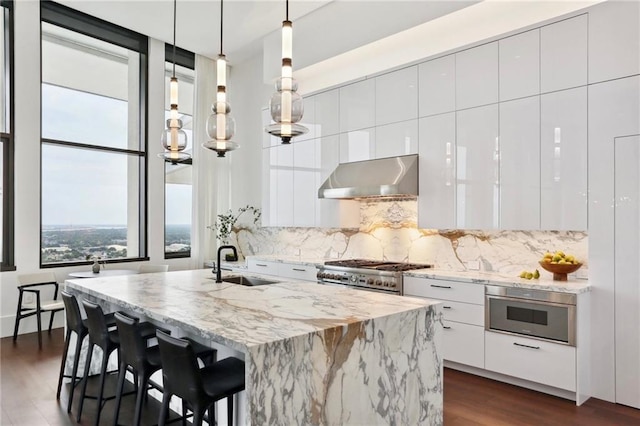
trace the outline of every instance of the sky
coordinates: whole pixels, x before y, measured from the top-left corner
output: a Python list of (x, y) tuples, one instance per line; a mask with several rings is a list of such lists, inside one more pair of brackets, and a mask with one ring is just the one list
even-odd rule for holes
[[(137, 180), (138, 170), (135, 166), (139, 157), (106, 152), (43, 144), (42, 149), (42, 225), (123, 225), (127, 223), (127, 175), (133, 181)], [(123, 148), (127, 148), (127, 102), (50, 85), (42, 84), (42, 136), (46, 138)], [(171, 198), (166, 207), (167, 224), (190, 224), (191, 214), (191, 187), (187, 185), (171, 185), (170, 193)], [(149, 161), (161, 161), (161, 159), (149, 157)]]

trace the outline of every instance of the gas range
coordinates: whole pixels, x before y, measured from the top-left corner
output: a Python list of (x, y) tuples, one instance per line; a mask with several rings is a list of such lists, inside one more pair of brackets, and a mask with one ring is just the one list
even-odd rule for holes
[(317, 275), (318, 283), (329, 285), (338, 285), (373, 291), (399, 295), (403, 293), (403, 283), (402, 272), (410, 270), (429, 268), (433, 265), (368, 260), (364, 259), (347, 259), (349, 260), (328, 261), (323, 265), (317, 266), (318, 270)]

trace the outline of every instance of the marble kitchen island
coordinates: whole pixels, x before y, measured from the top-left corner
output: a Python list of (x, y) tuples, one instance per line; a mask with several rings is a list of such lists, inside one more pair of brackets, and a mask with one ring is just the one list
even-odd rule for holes
[(250, 287), (227, 283), (215, 284), (210, 270), (193, 270), (66, 281), (66, 288), (80, 296), (113, 308), (128, 311), (160, 323), (181, 329), (185, 333), (224, 345), (243, 354), (246, 365), (246, 406), (240, 416), (244, 424), (322, 425), (443, 424), (441, 329), (439, 309), (431, 301), (301, 282), (284, 281), (269, 285)]

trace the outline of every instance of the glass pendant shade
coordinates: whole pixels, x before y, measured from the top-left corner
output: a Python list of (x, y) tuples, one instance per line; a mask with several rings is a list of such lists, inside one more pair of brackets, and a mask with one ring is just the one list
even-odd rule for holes
[(217, 157), (225, 157), (226, 152), (232, 151), (240, 147), (238, 144), (232, 141), (226, 140), (210, 140), (202, 144), (203, 147), (217, 152)]
[(176, 10), (177, 0), (174, 0), (173, 27), (173, 46), (174, 50), (173, 67), (173, 74), (170, 80), (170, 118), (166, 120), (167, 127), (163, 132), (161, 138), (161, 142), (165, 151), (157, 156), (173, 164), (189, 159), (190, 155), (184, 151), (187, 146), (187, 133), (182, 128), (184, 123), (179, 119), (178, 104), (178, 80), (175, 75), (175, 52), (176, 20)]
[(274, 123), (265, 127), (265, 131), (270, 134), (280, 138), (283, 144), (289, 144), (292, 138), (307, 133), (309, 129), (297, 123), (302, 119), (304, 113), (303, 98), (297, 93), (298, 87), (298, 83), (292, 76), (292, 41), (293, 37), (292, 28), (292, 22), (288, 20), (288, 0), (287, 3), (287, 16), (282, 26), (282, 60), (281, 77), (275, 83), (276, 91), (270, 99), (270, 113)]
[(206, 127), (207, 125), (207, 133), (209, 137), (215, 140), (229, 140), (235, 135), (235, 119), (228, 114), (228, 104), (224, 103), (227, 107), (226, 110), (216, 114), (214, 106), (214, 112), (208, 117)]
[(235, 135), (235, 120), (230, 115), (231, 109), (226, 97), (227, 62), (223, 50), (222, 38), (223, 34), (223, 2), (221, 1), (221, 16), (220, 53), (216, 62), (216, 74), (217, 90), (216, 99), (212, 106), (212, 114), (207, 118), (206, 129), (210, 140), (202, 144), (202, 147), (215, 151), (218, 157), (225, 157), (225, 153), (239, 148), (238, 144), (229, 140)]

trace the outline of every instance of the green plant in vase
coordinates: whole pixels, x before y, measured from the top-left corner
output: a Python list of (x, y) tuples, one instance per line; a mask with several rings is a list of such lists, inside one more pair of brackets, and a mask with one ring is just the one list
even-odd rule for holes
[[(215, 232), (216, 238), (222, 245), (226, 245), (230, 244), (230, 237), (232, 232), (237, 232), (242, 228), (237, 225), (238, 221), (243, 214), (248, 212), (253, 214), (253, 225), (258, 225), (261, 217), (261, 209), (248, 205), (240, 208), (239, 207), (235, 213), (230, 208), (226, 214), (217, 214), (216, 224), (207, 226), (207, 228), (212, 230)], [(238, 259), (231, 254), (227, 254), (224, 258), (228, 261), (234, 261)]]

